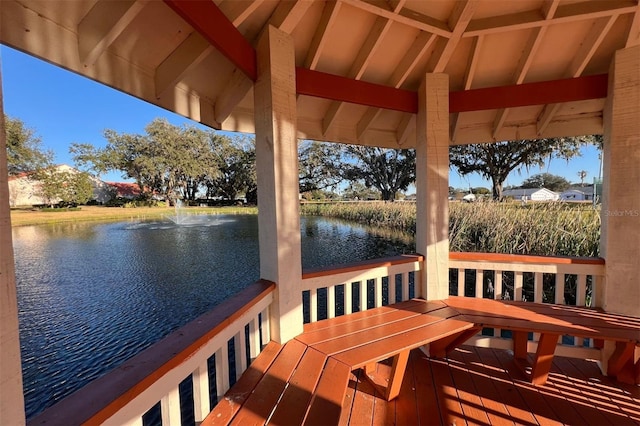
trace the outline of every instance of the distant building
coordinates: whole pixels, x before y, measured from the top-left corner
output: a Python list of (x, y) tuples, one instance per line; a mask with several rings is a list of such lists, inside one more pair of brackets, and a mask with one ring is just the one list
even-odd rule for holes
[(565, 191), (560, 194), (560, 201), (593, 201), (593, 186), (586, 186), (584, 187), (577, 187), (571, 188)]
[[(35, 206), (48, 204), (50, 202), (44, 199), (40, 194), (41, 190), (41, 183), (33, 177), (31, 171), (14, 176), (8, 177), (9, 195), (10, 207), (25, 206)], [(93, 200), (99, 203), (105, 203), (111, 199), (112, 195), (112, 190), (110, 185), (93, 176), (90, 176), (93, 188)], [(58, 172), (81, 173), (76, 169), (64, 164), (55, 167)], [(57, 202), (60, 200), (51, 200)]]
[(511, 189), (503, 191), (503, 197), (509, 197), (513, 198), (517, 200), (530, 201), (556, 201), (560, 198), (559, 194), (555, 192), (545, 188), (524, 188), (522, 189)]

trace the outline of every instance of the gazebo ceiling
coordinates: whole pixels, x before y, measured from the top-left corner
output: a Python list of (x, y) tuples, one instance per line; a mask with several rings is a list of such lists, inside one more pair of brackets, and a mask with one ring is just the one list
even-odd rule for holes
[(137, 0), (110, 1), (2, 0), (0, 4), (0, 42), (215, 128), (233, 131), (254, 132), (252, 81), (255, 77), (255, 49), (258, 38), (267, 25), (272, 25), (291, 35), (294, 40), (298, 97), (298, 137), (393, 147), (412, 147), (415, 142), (416, 92), (425, 73), (442, 72), (450, 76), (451, 135), (453, 144), (600, 133), (609, 66), (616, 50), (640, 43), (640, 8), (635, 0), (580, 1), (576, 0), (343, 0), (331, 1), (289, 0), (159, 1)]

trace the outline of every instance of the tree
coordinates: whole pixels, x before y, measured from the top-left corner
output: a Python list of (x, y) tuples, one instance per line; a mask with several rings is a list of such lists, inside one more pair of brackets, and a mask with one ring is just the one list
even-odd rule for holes
[(577, 174), (580, 179), (581, 183), (581, 186), (584, 186), (584, 181), (588, 174), (589, 173), (585, 170), (580, 170)]
[(48, 205), (52, 206), (57, 203), (65, 205), (72, 205), (85, 204), (93, 197), (93, 187), (88, 173), (84, 172), (62, 171), (55, 167), (48, 167), (35, 172), (34, 177), (40, 182), (40, 195), (46, 200)]
[(70, 150), (76, 163), (100, 173), (110, 170), (121, 170), (126, 177), (134, 179), (146, 196), (156, 193), (168, 199), (179, 197), (189, 200), (195, 199), (199, 188), (203, 184), (206, 177), (215, 174), (216, 163), (209, 142), (209, 133), (192, 126), (174, 126), (164, 119), (154, 119), (145, 129), (146, 135), (120, 133), (109, 129), (105, 130), (104, 135), (107, 140), (107, 147), (99, 149), (87, 144), (72, 144)]
[(374, 188), (380, 191), (383, 200), (390, 201), (394, 200), (398, 191), (405, 190), (415, 181), (415, 151), (407, 149), (398, 150), (373, 147), (351, 145), (346, 148), (346, 156), (356, 161), (344, 164), (344, 178), (352, 182), (362, 181), (367, 188)]
[(53, 160), (53, 152), (43, 150), (40, 139), (36, 136), (34, 131), (26, 126), (20, 119), (8, 117), (4, 116), (5, 121), (7, 152), (8, 173), (10, 176), (25, 172), (32, 172), (49, 166)]
[(533, 175), (523, 181), (521, 188), (546, 188), (552, 191), (560, 192), (566, 190), (570, 186), (570, 182), (561, 176), (555, 175), (548, 173), (539, 174)]
[(210, 141), (217, 172), (206, 177), (205, 182), (207, 189), (207, 197), (219, 196), (232, 201), (242, 192), (246, 195), (257, 187), (255, 164), (255, 143), (253, 139), (243, 138), (232, 138), (212, 134)]
[(543, 166), (545, 162), (553, 158), (561, 158), (567, 160), (580, 154), (580, 147), (586, 143), (593, 143), (595, 136), (586, 136), (570, 138), (555, 138), (492, 143), (488, 144), (460, 145), (450, 147), (450, 160), (451, 166), (456, 168), (461, 175), (465, 175), (475, 172), (492, 181), (492, 191), (494, 199), (501, 199), (503, 184), (510, 172), (526, 167), (535, 166)]
[(356, 181), (350, 183), (348, 187), (344, 190), (342, 194), (343, 198), (351, 200), (380, 200), (380, 193), (372, 188), (368, 188), (361, 182)]
[(344, 149), (342, 145), (334, 143), (311, 141), (302, 141), (298, 147), (299, 165), (299, 190), (301, 194), (320, 190), (331, 189), (335, 190), (343, 180), (342, 160)]

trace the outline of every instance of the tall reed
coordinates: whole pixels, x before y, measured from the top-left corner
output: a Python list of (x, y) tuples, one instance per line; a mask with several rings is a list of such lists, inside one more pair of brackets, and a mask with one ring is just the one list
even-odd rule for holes
[[(449, 204), (450, 220), (450, 251), (487, 252), (522, 254), (583, 256), (599, 256), (600, 221), (599, 212), (589, 206), (579, 206), (563, 203), (530, 203), (523, 205), (516, 203), (500, 203), (486, 202), (470, 204), (455, 202)], [(302, 213), (308, 215), (317, 215), (340, 218), (376, 227), (385, 227), (415, 233), (416, 215), (415, 203), (405, 202), (387, 203), (381, 202), (357, 203), (305, 204), (302, 208)]]

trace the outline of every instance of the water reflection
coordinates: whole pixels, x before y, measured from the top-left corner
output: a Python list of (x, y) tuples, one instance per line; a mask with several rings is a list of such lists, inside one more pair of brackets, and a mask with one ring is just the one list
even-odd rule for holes
[[(33, 415), (129, 358), (167, 334), (207, 311), (259, 278), (258, 233), (257, 215), (242, 216), (220, 216), (215, 224), (183, 226), (167, 221), (107, 223), (75, 223), (15, 228), (13, 233), (15, 254), (26, 408), (28, 417)], [(410, 252), (414, 243), (401, 236), (391, 238), (386, 234), (332, 220), (315, 217), (302, 217), (301, 224), (303, 266), (308, 269)]]

